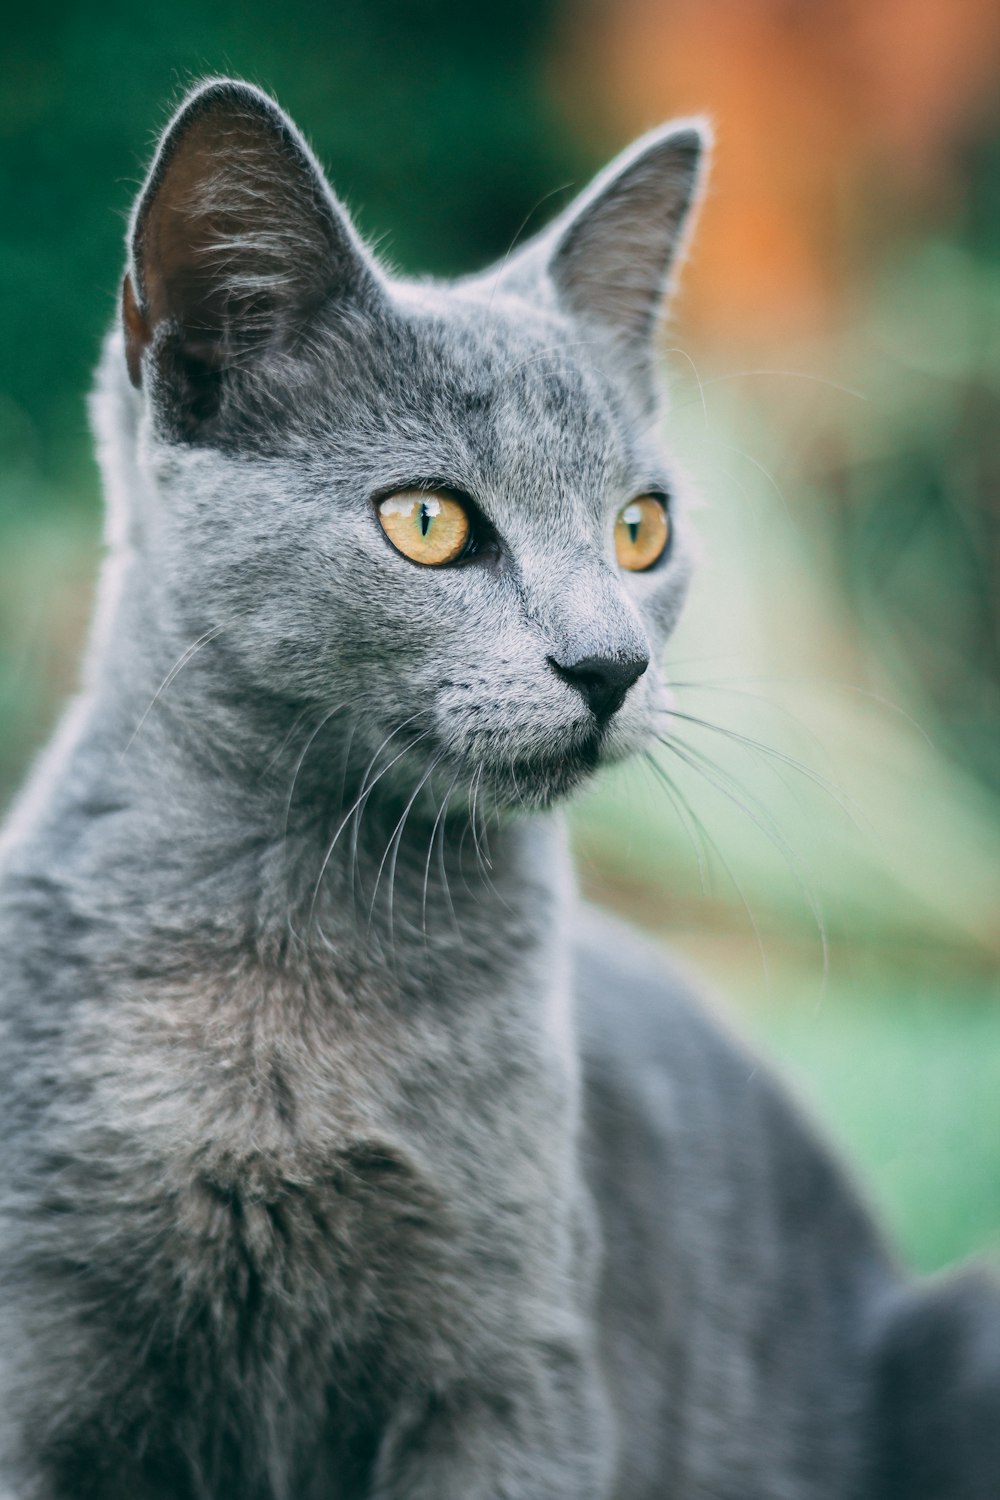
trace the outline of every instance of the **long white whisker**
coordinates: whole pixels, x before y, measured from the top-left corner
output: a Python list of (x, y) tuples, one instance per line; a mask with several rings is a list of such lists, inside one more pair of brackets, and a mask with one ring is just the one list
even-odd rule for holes
[(346, 705), (346, 699), (324, 716), (310, 734), (296, 764), (291, 781), (285, 808), (283, 823), (283, 841), (287, 840), (291, 810), (296, 784), (310, 750), (319, 734)]
[(769, 367), (759, 367), (727, 372), (712, 376), (699, 383), (703, 389), (721, 384), (730, 383), (749, 377), (769, 377), (794, 379), (812, 383), (865, 402), (869, 399), (865, 392), (853, 387), (813, 372), (789, 368)]
[(573, 186), (569, 181), (548, 191), (537, 201), (525, 216), (511, 240), (501, 262), (497, 268), (490, 294), (487, 308), (491, 310), (504, 273), (512, 255), (524, 230), (531, 219), (546, 202), (558, 194)]
[(753, 753), (757, 753), (793, 771), (823, 791), (845, 814), (857, 827), (861, 827), (860, 819), (863, 815), (846, 793), (830, 780), (793, 756), (753, 737), (697, 716), (672, 708), (664, 711), (669, 718), (718, 734)]
[(387, 862), (391, 858), (388, 900), (388, 916), (390, 939), (390, 946), (394, 948), (393, 925), (393, 898), (395, 873), (399, 850), (407, 818), (422, 789), (443, 757), (443, 752), (440, 752), (421, 776), (408, 800), (400, 817), (391, 833), (377, 871), (372, 894), (368, 922), (368, 931), (371, 928), (380, 881)]
[(140, 718), (119, 757), (119, 763), (125, 758), (159, 699), (185, 667), (201, 649), (229, 627), (224, 622), (201, 636), (184, 651), (165, 676)]
[(730, 774), (695, 747), (672, 736), (660, 736), (661, 743), (743, 812), (783, 857), (815, 922), (821, 945), (824, 976), (829, 972), (829, 942), (825, 920), (817, 900), (802, 872), (796, 855), (771, 815), (749, 791), (738, 783)]
[(685, 359), (690, 367), (697, 383), (702, 408), (704, 425), (707, 431), (709, 427), (709, 417), (707, 403), (705, 395), (705, 386), (694, 360), (688, 352), (679, 346), (674, 346), (662, 351), (664, 356), (679, 355)]
[[(422, 926), (425, 942), (427, 937), (427, 926), (426, 921), (430, 866), (439, 825), (456, 786), (465, 769), (466, 762), (464, 761), (457, 771), (443, 797), (431, 830), (424, 870), (421, 908)], [(457, 926), (457, 919), (452, 905), (452, 916)], [(450, 905), (450, 894), (445, 887)]]
[[(758, 675), (732, 679), (714, 679), (710, 681), (684, 681), (671, 679), (671, 687), (680, 688), (732, 692), (754, 697), (787, 714), (797, 723), (802, 723), (788, 709), (761, 695), (750, 693), (745, 684), (763, 684), (783, 686), (804, 684), (812, 688), (818, 687), (859, 696), (877, 704), (906, 721), (921, 737), (931, 750), (935, 748), (934, 742), (922, 724), (898, 703), (873, 690), (834, 679), (802, 675)], [(699, 665), (703, 662), (721, 661), (733, 659), (725, 654), (713, 656), (687, 658), (665, 663), (668, 672), (679, 666)]]
[(648, 777), (651, 769), (660, 782), (691, 844), (696, 860), (702, 892), (707, 893), (707, 869), (705, 831), (703, 825), (664, 768), (650, 751), (645, 751), (641, 763)]
[(355, 805), (352, 822), (350, 861), (352, 898), (356, 909), (359, 888), (363, 899), (364, 892), (360, 858), (360, 845), (361, 823), (375, 787), (380, 779), (403, 757), (430, 734), (430, 730), (426, 729), (419, 734), (376, 776)]
[[(770, 970), (764, 945), (758, 922), (741, 883), (717, 842), (706, 830), (703, 823), (698, 819), (698, 825), (709, 846), (721, 863), (735, 890), (750, 922), (760, 957), (766, 985), (770, 991)], [(654, 757), (650, 755), (650, 763), (656, 771), (663, 771)], [(668, 777), (667, 780), (676, 792), (676, 786)]]
[(351, 807), (341, 819), (324, 856), (317, 878), (309, 911), (309, 924), (312, 924), (321, 885), (335, 847), (342, 833), (355, 812), (370, 795), (378, 781), (412, 748), (416, 741), (404, 747), (377, 775), (371, 783), (367, 784), (368, 777), (379, 756), (395, 736), (418, 716), (416, 712), (387, 735), (369, 762), (363, 777), (361, 791)]

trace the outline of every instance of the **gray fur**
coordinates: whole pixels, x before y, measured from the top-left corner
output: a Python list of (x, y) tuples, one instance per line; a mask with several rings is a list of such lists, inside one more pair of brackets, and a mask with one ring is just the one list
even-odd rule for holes
[[(544, 235), (498, 269), (453, 285), (391, 281), (360, 244), (293, 126), (255, 89), (220, 82), (196, 91), (170, 125), (133, 221), (122, 326), (108, 338), (93, 412), (107, 489), (109, 553), (83, 691), (9, 819), (0, 853), (0, 987), (5, 1118), (0, 1482), (16, 1500), (418, 1500), (982, 1500), (998, 1494), (999, 1314), (994, 1291), (962, 1283), (921, 1298), (902, 1282), (844, 1181), (766, 1075), (704, 1013), (661, 958), (576, 904), (556, 801), (599, 765), (644, 747), (669, 707), (657, 657), (682, 603), (691, 561), (682, 481), (656, 445), (650, 334), (694, 194), (698, 137), (691, 126), (647, 137)], [(371, 497), (416, 482), (446, 484), (475, 498), (491, 540), (479, 556), (440, 570), (409, 563), (381, 535)], [(650, 488), (670, 495), (674, 542), (664, 562), (643, 575), (618, 572), (610, 539), (615, 510)], [(605, 728), (547, 659), (651, 659)]]

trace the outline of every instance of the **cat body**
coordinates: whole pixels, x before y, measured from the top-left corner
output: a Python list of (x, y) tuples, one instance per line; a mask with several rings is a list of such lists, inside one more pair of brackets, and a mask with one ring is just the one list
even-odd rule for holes
[[(648, 136), (507, 265), (450, 287), (390, 280), (361, 246), (294, 126), (256, 89), (223, 81), (194, 92), (169, 126), (133, 219), (121, 324), (107, 342), (94, 412), (109, 501), (109, 553), (84, 690), (12, 815), (0, 847), (0, 991), (4, 1112), (0, 1481), (22, 1500), (702, 1500), (984, 1499), (997, 1494), (1000, 1318), (993, 1292), (968, 1282), (920, 1298), (901, 1280), (845, 1181), (763, 1071), (701, 1009), (682, 976), (576, 899), (556, 801), (599, 765), (642, 748), (670, 710), (655, 658), (680, 609), (691, 565), (682, 483), (656, 445), (651, 330), (694, 196), (702, 137), (690, 126)], [(432, 566), (426, 551), (448, 521), (462, 546)]]

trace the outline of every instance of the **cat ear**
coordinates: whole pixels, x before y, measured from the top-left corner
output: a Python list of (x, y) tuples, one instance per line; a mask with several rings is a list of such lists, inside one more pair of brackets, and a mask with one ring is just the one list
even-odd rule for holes
[(564, 309), (603, 336), (629, 373), (647, 375), (653, 352), (653, 334), (685, 248), (711, 139), (707, 121), (675, 121), (647, 134), (616, 158), (537, 240), (525, 247), (523, 269), (513, 262), (511, 282), (525, 286), (526, 274), (535, 280), (543, 269)]
[(132, 219), (129, 264), (123, 287), (123, 320), (128, 371), (137, 387), (151, 358), (156, 374), (169, 383), (190, 427), (215, 410), (223, 374), (273, 347), (291, 347), (317, 309), (332, 298), (357, 302), (375, 288), (375, 273), (355, 233), (296, 127), (264, 93), (241, 81), (215, 80), (201, 86), (186, 98), (165, 131)]

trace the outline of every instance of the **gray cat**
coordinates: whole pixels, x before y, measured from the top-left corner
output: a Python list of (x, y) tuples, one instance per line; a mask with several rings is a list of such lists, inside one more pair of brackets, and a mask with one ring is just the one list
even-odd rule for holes
[(108, 341), (93, 410), (109, 503), (109, 553), (83, 690), (7, 825), (0, 864), (0, 980), (4, 1121), (0, 1469), (11, 1500), (993, 1500), (1000, 1494), (1000, 1301), (975, 1277), (917, 1292), (903, 1282), (846, 1183), (774, 1085), (706, 1015), (662, 957), (575, 901), (560, 817), (548, 810), (598, 767), (649, 744), (668, 710), (657, 658), (682, 604), (691, 556), (682, 485), (659, 446), (651, 335), (697, 192), (704, 132), (690, 124), (653, 132), (620, 158), (542, 234), (491, 272), (451, 284), (391, 280), (360, 242), (297, 131), (265, 95), (242, 83), (212, 82), (192, 93), (168, 127), (133, 216), (120, 324)]

